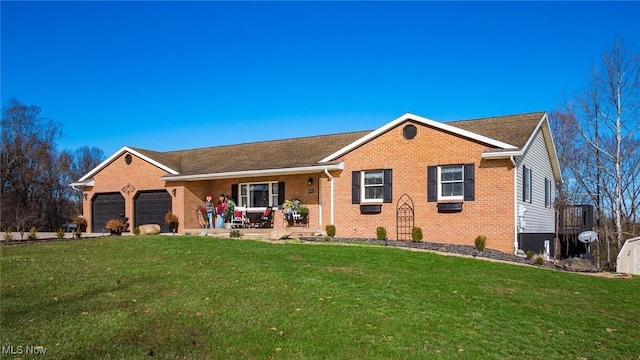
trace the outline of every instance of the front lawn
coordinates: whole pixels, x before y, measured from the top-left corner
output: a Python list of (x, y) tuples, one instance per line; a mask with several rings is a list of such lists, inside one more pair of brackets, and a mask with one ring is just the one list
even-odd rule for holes
[(640, 358), (640, 278), (612, 279), (376, 246), (347, 246), (276, 244), (257, 241), (190, 236), (156, 236), (152, 237), (122, 237), (1, 246), (0, 330), (3, 355), (30, 359), (29, 351), (46, 351), (46, 358), (69, 359), (107, 358), (266, 359), (404, 359), (408, 358), (525, 359), (636, 359)]

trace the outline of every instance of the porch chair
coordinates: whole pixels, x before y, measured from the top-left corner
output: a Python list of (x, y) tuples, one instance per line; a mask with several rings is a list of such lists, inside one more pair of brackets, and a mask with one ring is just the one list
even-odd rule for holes
[(247, 220), (246, 212), (246, 208), (242, 207), (236, 207), (235, 206), (233, 215), (231, 219), (231, 226), (234, 228), (239, 227), (244, 228), (246, 224), (246, 218)]
[(260, 219), (259, 227), (264, 228), (268, 227), (272, 227), (273, 211), (272, 207), (267, 207)]

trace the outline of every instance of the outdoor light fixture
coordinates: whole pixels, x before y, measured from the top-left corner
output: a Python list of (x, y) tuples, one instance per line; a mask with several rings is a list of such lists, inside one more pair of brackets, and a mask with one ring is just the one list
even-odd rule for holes
[(87, 199), (87, 195), (88, 197), (87, 193), (84, 193), (83, 196), (83, 198), (86, 202)]
[(172, 191), (173, 198), (174, 197), (176, 197), (177, 190), (174, 188)]
[(307, 181), (308, 186), (311, 186), (313, 183), (313, 178), (311, 177), (309, 177)]

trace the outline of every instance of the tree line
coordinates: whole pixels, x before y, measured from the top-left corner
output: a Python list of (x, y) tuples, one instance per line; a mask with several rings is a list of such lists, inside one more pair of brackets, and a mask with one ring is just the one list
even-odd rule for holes
[(56, 146), (57, 142), (63, 135), (61, 123), (42, 116), (39, 106), (28, 106), (21, 103), (16, 99), (10, 99), (2, 112), (1, 128), (0, 167), (0, 224), (2, 230), (27, 231), (33, 227), (40, 231), (55, 231), (72, 218), (82, 213), (82, 193), (69, 185), (77, 180), (103, 161), (105, 157), (103, 151), (97, 148), (85, 146), (73, 151), (65, 150), (59, 151)]

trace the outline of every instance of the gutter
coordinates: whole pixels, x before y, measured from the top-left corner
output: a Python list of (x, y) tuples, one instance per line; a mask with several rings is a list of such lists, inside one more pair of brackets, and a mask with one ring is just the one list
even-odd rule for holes
[(330, 224), (334, 226), (334, 177), (329, 173), (327, 167), (326, 169), (325, 167), (324, 172), (328, 177), (331, 184), (330, 189)]
[(510, 156), (510, 160), (514, 167), (513, 186), (513, 195), (514, 197), (513, 202), (514, 232), (514, 255), (517, 255), (519, 250), (518, 245), (518, 207), (517, 198), (518, 194), (517, 183), (517, 177), (518, 171), (516, 162), (514, 156)]
[(319, 171), (336, 170), (340, 170), (344, 169), (344, 163), (342, 162), (338, 164), (318, 166), (312, 166), (289, 168), (266, 169), (262, 170), (237, 171), (216, 173), (185, 175), (169, 175), (158, 178), (163, 181), (191, 181), (210, 180), (230, 178), (237, 178), (274, 175), (284, 175), (303, 174), (316, 173)]

